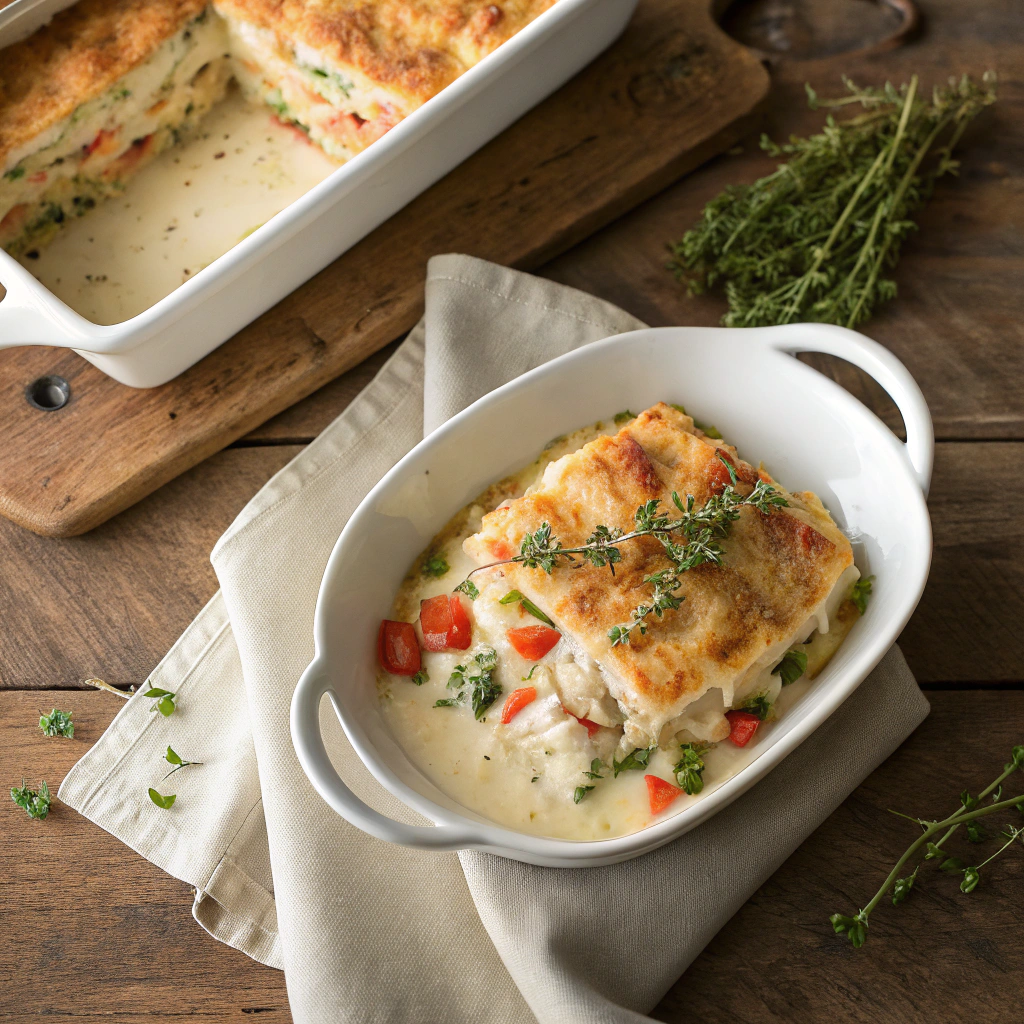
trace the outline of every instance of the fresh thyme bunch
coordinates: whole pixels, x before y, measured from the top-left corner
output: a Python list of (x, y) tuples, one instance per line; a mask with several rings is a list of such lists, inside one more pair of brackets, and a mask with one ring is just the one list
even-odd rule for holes
[(671, 245), (670, 270), (687, 279), (694, 294), (723, 285), (730, 306), (722, 324), (733, 328), (813, 321), (854, 326), (869, 317), (877, 303), (895, 297), (896, 283), (882, 274), (896, 265), (903, 240), (917, 227), (910, 216), (926, 203), (939, 176), (957, 173), (959, 164), (951, 155), (969, 121), (996, 99), (994, 73), (988, 72), (978, 84), (966, 76), (927, 97), (920, 96), (916, 75), (903, 87), (861, 88), (844, 78), (849, 95), (836, 100), (822, 100), (806, 86), (811, 109), (861, 105), (864, 113), (838, 122), (829, 114), (822, 133), (777, 145), (762, 135), (761, 147), (771, 155), (790, 158), (773, 173), (749, 185), (731, 186), (705, 206), (701, 220), (677, 243)]
[(635, 517), (636, 529), (626, 534), (621, 529), (598, 525), (585, 544), (574, 548), (565, 548), (551, 533), (550, 523), (544, 522), (535, 532), (524, 535), (520, 555), (476, 568), (456, 589), (474, 599), (480, 593), (470, 577), (476, 572), (502, 564), (519, 563), (529, 568), (539, 568), (550, 575), (558, 564), (575, 564), (578, 555), (598, 568), (608, 566), (614, 576), (614, 566), (621, 561), (620, 544), (649, 535), (660, 542), (670, 563), (666, 568), (643, 578), (653, 588), (650, 600), (637, 606), (628, 622), (612, 627), (607, 634), (613, 646), (630, 643), (631, 632), (647, 633), (647, 617), (653, 614), (660, 618), (666, 610), (678, 608), (684, 599), (675, 593), (682, 585), (681, 577), (686, 571), (705, 563), (720, 565), (724, 554), (721, 543), (744, 507), (751, 507), (766, 515), (789, 502), (771, 485), (760, 479), (749, 496), (741, 497), (734, 488), (738, 480), (732, 465), (719, 454), (730, 475), (731, 483), (697, 509), (692, 494), (684, 501), (673, 491), (672, 500), (681, 515), (674, 519), (661, 510), (659, 501), (654, 498), (638, 508)]
[[(1000, 834), (1006, 841), (985, 860), (974, 866), (955, 856), (948, 856), (943, 846), (963, 824), (970, 843), (980, 843), (989, 838), (978, 819), (994, 814), (1015, 810), (1024, 816), (1024, 795), (1003, 799), (1003, 784), (1015, 771), (1024, 770), (1024, 744), (1013, 747), (1010, 760), (996, 779), (975, 797), (965, 790), (960, 794), (960, 805), (954, 813), (941, 821), (917, 818), (893, 812), (918, 824), (923, 831), (899, 859), (878, 891), (867, 904), (854, 915), (832, 914), (830, 920), (835, 932), (848, 937), (854, 947), (860, 948), (866, 940), (869, 916), (890, 890), (893, 905), (898, 906), (903, 903), (914, 887), (924, 862), (935, 860), (943, 872), (961, 876), (960, 888), (963, 893), (971, 893), (979, 885), (981, 869), (1015, 843), (1024, 843), (1024, 825), (1009, 824)], [(922, 858), (910, 873), (900, 877), (910, 861), (920, 854)]]

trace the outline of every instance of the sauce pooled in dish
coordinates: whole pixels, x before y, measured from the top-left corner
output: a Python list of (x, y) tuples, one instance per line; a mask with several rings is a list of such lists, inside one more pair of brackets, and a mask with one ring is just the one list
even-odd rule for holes
[(627, 413), (553, 442), (529, 468), (493, 486), (451, 521), (413, 566), (378, 637), (384, 715), (409, 757), (435, 784), (460, 804), (508, 828), (559, 838), (593, 840), (633, 833), (710, 792), (755, 757), (762, 737), (823, 668), (856, 620), (871, 589), (854, 564), (851, 546), (815, 494), (790, 491), (740, 458), (735, 448), (699, 429), (681, 407), (659, 403), (637, 416)]

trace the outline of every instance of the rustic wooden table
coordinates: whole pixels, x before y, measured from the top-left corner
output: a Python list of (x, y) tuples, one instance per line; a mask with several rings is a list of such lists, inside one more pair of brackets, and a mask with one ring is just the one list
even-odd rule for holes
[[(728, 923), (654, 1012), (659, 1019), (725, 1021), (998, 1020), (1017, 1015), (1024, 980), (1022, 857), (998, 860), (969, 897), (946, 877), (930, 878), (902, 909), (878, 911), (867, 946), (857, 952), (830, 933), (827, 914), (861, 905), (915, 831), (885, 810), (891, 806), (925, 815), (949, 813), (963, 784), (975, 789), (996, 775), (1012, 744), (1024, 741), (1024, 343), (1019, 297), (1024, 293), (1024, 27), (1018, 0), (927, 1), (919, 37), (888, 53), (852, 52), (892, 31), (897, 15), (887, 6), (768, 0), (729, 25), (740, 36), (780, 50), (766, 127), (775, 137), (813, 129), (821, 118), (803, 110), (803, 81), (834, 93), (844, 72), (868, 83), (920, 74), (924, 83), (994, 67), (1001, 74), (1001, 99), (966, 138), (962, 177), (941, 183), (898, 272), (900, 295), (865, 328), (909, 365), (930, 401), (938, 441), (931, 504), (936, 555), (927, 591), (900, 644), (932, 704), (931, 716), (897, 753), (872, 774)], [(88, 535), (62, 541), (44, 540), (0, 519), (0, 782), (45, 778), (53, 788), (116, 714), (118, 698), (80, 688), (90, 674), (122, 686), (141, 682), (217, 586), (207, 552), (249, 497), (341, 411), (381, 364), (389, 349)], [(217, 1023), (259, 1013), (264, 1024), (289, 1020), (283, 977), (206, 936), (190, 919), (188, 890), (58, 803), (45, 823), (32, 822), (9, 802), (1, 805), (0, 1021), (113, 1019), (125, 1024), (188, 1014)], [(664, 243), (690, 226), (703, 202), (729, 182), (753, 178), (769, 165), (750, 140), (743, 152), (719, 159), (544, 268), (545, 275), (616, 302), (651, 324), (715, 324), (722, 310), (719, 300), (689, 298), (664, 270)], [(859, 395), (899, 431), (898, 416), (884, 395), (850, 367), (816, 362)], [(46, 740), (35, 725), (39, 714), (55, 705), (75, 712), (74, 741)]]

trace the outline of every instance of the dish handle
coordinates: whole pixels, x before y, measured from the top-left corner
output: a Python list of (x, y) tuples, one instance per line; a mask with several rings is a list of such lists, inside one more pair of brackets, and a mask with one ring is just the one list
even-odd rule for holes
[(907, 439), (903, 447), (905, 455), (924, 495), (928, 494), (932, 472), (934, 449), (934, 435), (931, 417), (924, 397), (914, 378), (900, 360), (882, 345), (851, 329), (829, 324), (800, 324), (767, 328), (768, 341), (776, 350), (793, 355), (803, 352), (817, 352), (837, 356), (859, 367), (875, 380), (892, 398), (903, 418)]
[(301, 766), (319, 794), (345, 820), (368, 834), (385, 841), (416, 848), (439, 851), (464, 849), (475, 844), (477, 839), (465, 830), (450, 826), (415, 826), (398, 822), (379, 813), (364, 803), (345, 785), (329, 758), (320, 729), (319, 712), (322, 697), (329, 694), (335, 703), (337, 698), (320, 665), (315, 660), (303, 674), (294, 693), (291, 707), (290, 726), (293, 743)]

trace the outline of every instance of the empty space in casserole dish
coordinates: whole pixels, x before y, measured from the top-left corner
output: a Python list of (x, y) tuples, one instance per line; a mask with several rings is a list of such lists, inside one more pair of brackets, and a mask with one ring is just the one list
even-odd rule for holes
[(251, 104), (235, 89), (208, 114), (196, 135), (159, 155), (130, 181), (122, 195), (105, 200), (86, 216), (65, 226), (48, 246), (23, 253), (18, 260), (54, 294), (82, 316), (98, 325), (114, 325), (136, 316), (180, 286), (337, 169), (338, 164), (296, 130), (282, 123), (271, 110)]

